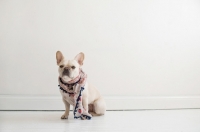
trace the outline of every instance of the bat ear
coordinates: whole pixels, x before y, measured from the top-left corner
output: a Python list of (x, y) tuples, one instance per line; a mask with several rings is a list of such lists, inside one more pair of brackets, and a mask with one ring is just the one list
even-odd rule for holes
[(84, 53), (80, 52), (82, 53), (79, 53), (77, 56), (76, 54), (75, 60), (80, 64), (78, 65), (83, 65), (84, 57)]
[(56, 54), (57, 65), (59, 65), (59, 64), (64, 58), (64, 57), (60, 51), (57, 51)]

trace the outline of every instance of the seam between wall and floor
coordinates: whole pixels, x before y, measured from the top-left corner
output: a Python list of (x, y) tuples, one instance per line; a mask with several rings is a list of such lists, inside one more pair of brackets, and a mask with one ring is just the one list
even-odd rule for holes
[[(110, 111), (127, 111), (148, 110), (170, 110), (189, 109), (199, 109), (200, 107), (200, 96), (147, 96), (143, 97), (129, 96), (106, 96), (105, 98), (107, 106), (107, 110)], [(62, 102), (61, 96), (43, 96), (33, 95), (29, 96), (25, 95), (0, 95), (0, 110), (7, 111), (13, 111), (11, 110), (18, 111), (60, 111), (64, 110), (64, 106)]]

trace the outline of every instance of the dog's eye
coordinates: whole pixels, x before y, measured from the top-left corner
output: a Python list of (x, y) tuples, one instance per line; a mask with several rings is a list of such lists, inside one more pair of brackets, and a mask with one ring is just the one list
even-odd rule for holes
[(77, 67), (73, 66), (70, 68), (74, 69)]
[(65, 66), (61, 65), (60, 64), (60, 68), (63, 68)]

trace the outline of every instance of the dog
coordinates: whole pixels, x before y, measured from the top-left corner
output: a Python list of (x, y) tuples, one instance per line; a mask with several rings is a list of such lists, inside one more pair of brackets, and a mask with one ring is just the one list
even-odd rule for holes
[[(67, 84), (70, 82), (74, 81), (75, 79), (79, 80), (81, 79), (80, 72), (82, 70), (81, 66), (82, 67), (85, 56), (82, 52), (77, 55), (76, 55), (74, 59), (70, 60), (65, 59), (61, 51), (57, 51), (56, 53), (56, 57), (58, 68), (59, 77), (63, 82)], [(93, 116), (97, 116), (104, 115), (106, 111), (106, 104), (104, 99), (100, 94), (98, 90), (86, 80), (84, 86), (84, 90), (82, 94), (82, 105), (85, 111), (89, 113)], [(61, 90), (60, 89), (61, 96), (62, 94), (62, 99), (64, 103), (65, 107), (65, 111), (63, 115), (62, 114), (61, 119), (68, 119), (70, 109), (70, 105), (73, 105), (67, 97), (67, 93), (65, 93)], [(73, 90), (73, 86), (68, 89), (69, 90)]]

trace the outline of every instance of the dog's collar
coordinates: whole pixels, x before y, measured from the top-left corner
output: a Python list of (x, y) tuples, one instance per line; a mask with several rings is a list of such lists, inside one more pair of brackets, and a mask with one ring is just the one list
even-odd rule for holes
[(68, 82), (64, 82), (61, 77), (58, 77), (59, 86), (62, 91), (64, 90), (62, 89), (66, 90), (63, 92), (67, 91), (67, 93), (75, 93), (77, 92), (77, 88), (80, 87), (84, 87), (87, 77), (87, 73), (86, 75), (82, 70), (81, 68), (80, 71), (80, 72), (78, 76), (72, 80)]
[[(78, 80), (79, 81), (77, 81), (74, 83), (69, 83), (71, 84), (63, 82), (62, 78), (60, 76), (59, 79), (60, 84), (59, 86), (60, 87), (60, 91), (61, 89), (62, 91), (71, 95), (71, 94), (75, 94), (74, 91), (74, 86), (78, 83), (79, 83), (81, 79), (81, 75)], [(62, 85), (64, 85), (64, 87), (61, 87), (60, 85)], [(71, 88), (73, 89), (70, 89)]]
[[(74, 86), (76, 84), (80, 82), (81, 78), (80, 74), (77, 78), (79, 78), (78, 81), (77, 81), (73, 83), (67, 83), (63, 81), (61, 77), (59, 77), (60, 82), (66, 86), (71, 87), (69, 86)], [(76, 79), (75, 77), (74, 81)], [(70, 82), (72, 82), (71, 80)]]

